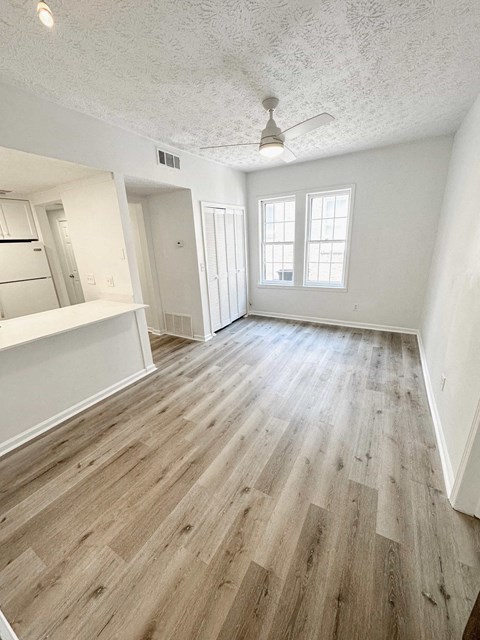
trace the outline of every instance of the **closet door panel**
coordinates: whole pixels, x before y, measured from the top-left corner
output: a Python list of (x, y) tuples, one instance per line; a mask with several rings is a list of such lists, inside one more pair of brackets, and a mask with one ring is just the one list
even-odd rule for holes
[(245, 315), (247, 312), (247, 297), (246, 274), (246, 257), (244, 216), (244, 212), (240, 210), (236, 212), (235, 219), (235, 237), (236, 255), (237, 277), (237, 293), (238, 317)]
[(221, 328), (220, 298), (217, 259), (215, 224), (215, 216), (213, 208), (206, 208), (204, 211), (204, 231), (205, 237), (206, 259), (208, 290), (212, 330), (215, 331)]
[(236, 248), (235, 227), (235, 211), (227, 208), (225, 218), (226, 246), (227, 257), (228, 279), (230, 306), (230, 315), (232, 321), (239, 317), (238, 303), (237, 284)]
[(215, 227), (216, 249), (217, 256), (218, 278), (220, 305), (221, 326), (223, 327), (231, 322), (229, 292), (226, 242), (225, 217), (225, 209), (215, 209)]

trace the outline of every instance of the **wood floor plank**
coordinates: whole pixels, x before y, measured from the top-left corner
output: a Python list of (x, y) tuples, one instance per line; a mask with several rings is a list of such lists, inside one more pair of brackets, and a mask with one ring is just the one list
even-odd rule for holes
[(87, 410), (20, 449), (0, 459), (0, 606), (23, 640), (231, 640), (459, 640), (480, 587), (480, 522), (454, 511), (447, 501), (415, 336), (281, 320), (249, 317), (232, 324), (206, 344), (168, 336), (151, 336), (156, 373)]

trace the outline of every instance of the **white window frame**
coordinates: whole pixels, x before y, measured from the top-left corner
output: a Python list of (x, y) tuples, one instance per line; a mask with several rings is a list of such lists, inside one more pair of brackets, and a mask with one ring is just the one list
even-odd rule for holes
[[(259, 285), (271, 287), (286, 287), (291, 288), (294, 286), (295, 272), (295, 257), (297, 213), (297, 203), (295, 195), (289, 194), (288, 195), (262, 198), (259, 201)], [(294, 238), (292, 242), (265, 242), (265, 209), (267, 204), (276, 202), (295, 202)], [(292, 281), (282, 280), (267, 280), (265, 277), (265, 244), (273, 245), (276, 244), (291, 244), (293, 248)]]
[[(305, 215), (306, 216), (305, 227), (304, 257), (303, 272), (303, 287), (308, 288), (346, 291), (348, 286), (349, 266), (351, 239), (352, 220), (354, 196), (354, 185), (349, 185), (332, 189), (324, 189), (315, 191), (311, 191), (306, 194)], [(319, 196), (324, 197), (341, 195), (348, 194), (349, 198), (349, 202), (347, 218), (347, 227), (345, 240), (334, 240), (328, 241), (333, 243), (338, 242), (345, 242), (345, 255), (344, 262), (343, 279), (342, 283), (337, 284), (326, 281), (325, 282), (308, 280), (308, 264), (309, 246), (310, 242), (316, 243), (320, 241), (311, 241), (310, 239), (312, 200)]]

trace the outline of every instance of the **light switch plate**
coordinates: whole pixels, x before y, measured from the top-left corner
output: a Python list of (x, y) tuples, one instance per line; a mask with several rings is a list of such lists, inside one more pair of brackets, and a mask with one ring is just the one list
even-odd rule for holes
[(96, 284), (95, 277), (93, 273), (88, 273), (87, 272), (86, 277), (87, 284), (95, 285)]
[(113, 276), (107, 276), (106, 279), (107, 286), (112, 287), (114, 287), (114, 280)]

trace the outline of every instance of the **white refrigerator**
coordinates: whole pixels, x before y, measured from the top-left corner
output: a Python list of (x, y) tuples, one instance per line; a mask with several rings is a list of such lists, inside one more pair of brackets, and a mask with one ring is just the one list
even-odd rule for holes
[(42, 242), (0, 242), (0, 319), (8, 319), (57, 308), (59, 304), (44, 247)]

